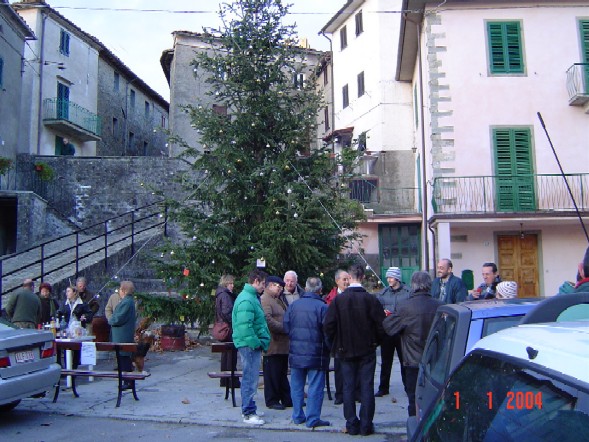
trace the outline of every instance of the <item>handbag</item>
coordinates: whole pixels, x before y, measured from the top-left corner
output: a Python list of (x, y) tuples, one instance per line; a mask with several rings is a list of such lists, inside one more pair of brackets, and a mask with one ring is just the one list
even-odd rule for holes
[(214, 323), (214, 325), (212, 331), (212, 336), (216, 339), (220, 341), (225, 341), (228, 337), (232, 333), (230, 325), (228, 323), (221, 321)]

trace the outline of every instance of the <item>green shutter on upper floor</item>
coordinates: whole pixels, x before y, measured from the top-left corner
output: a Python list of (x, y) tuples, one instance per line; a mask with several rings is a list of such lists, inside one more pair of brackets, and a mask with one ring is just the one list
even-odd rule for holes
[(589, 20), (580, 20), (579, 24), (581, 43), (582, 59), (582, 63), (585, 63), (584, 70), (584, 79), (585, 85), (583, 92), (585, 93), (589, 93)]
[(534, 211), (536, 207), (531, 147), (531, 131), (526, 128), (493, 129), (493, 138), (495, 161), (495, 183), (496, 189), (497, 211), (503, 212), (522, 211)]
[(509, 22), (487, 22), (487, 34), (489, 49), (489, 55), (490, 73), (497, 74), (524, 73), (523, 51), (520, 22), (515, 21)]

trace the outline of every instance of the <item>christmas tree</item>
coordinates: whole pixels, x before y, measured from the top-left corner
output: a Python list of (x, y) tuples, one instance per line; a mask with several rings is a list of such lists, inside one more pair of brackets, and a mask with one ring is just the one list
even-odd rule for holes
[[(187, 107), (193, 126), (199, 135), (200, 146), (184, 146), (182, 157), (191, 164), (190, 169), (181, 179), (187, 197), (170, 201), (170, 219), (182, 229), (183, 241), (168, 244), (163, 248), (160, 270), (174, 288), (203, 304), (203, 315), (212, 313), (210, 295), (222, 274), (233, 274), (241, 281), (261, 260), (265, 261), (265, 271), (281, 276), (286, 270), (296, 270), (302, 283), (306, 277), (326, 275), (336, 268), (338, 255), (349, 241), (355, 237), (355, 223), (363, 217), (362, 207), (356, 202), (349, 199), (349, 181), (358, 153), (353, 147), (337, 155), (324, 145), (311, 147), (316, 137), (317, 116), (324, 103), (314, 81), (314, 66), (308, 66), (305, 49), (298, 47), (295, 27), (282, 23), (289, 10), (280, 0), (240, 0), (221, 6), (222, 29), (204, 36), (210, 49), (198, 54), (193, 62), (195, 74), (201, 76), (209, 87), (206, 99)], [(306, 74), (306, 80), (301, 83), (302, 74)]]

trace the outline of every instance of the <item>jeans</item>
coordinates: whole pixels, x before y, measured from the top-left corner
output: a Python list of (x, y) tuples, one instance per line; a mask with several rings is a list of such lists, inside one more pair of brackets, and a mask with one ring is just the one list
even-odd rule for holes
[[(375, 410), (374, 385), (374, 377), (376, 365), (376, 351), (365, 356), (354, 358), (341, 360), (342, 375), (344, 380), (343, 391), (343, 400), (344, 416), (346, 420), (346, 428), (349, 434), (370, 434), (374, 431), (373, 422)], [(355, 393), (357, 382), (359, 382), (360, 392), (360, 407), (359, 420), (356, 414)]]
[[(297, 424), (305, 422), (307, 427), (312, 428), (316, 422), (320, 420), (323, 400), (324, 396), (325, 378), (325, 370), (291, 368), (291, 394), (293, 405), (292, 419)], [(308, 378), (309, 384), (306, 411), (306, 416), (303, 410), (304, 396), (304, 386)]]
[(255, 414), (257, 409), (254, 399), (254, 396), (257, 390), (259, 378), (259, 372), (262, 354), (261, 350), (254, 350), (249, 347), (240, 347), (238, 350), (240, 356), (243, 373), (241, 384), (242, 412), (244, 416)]

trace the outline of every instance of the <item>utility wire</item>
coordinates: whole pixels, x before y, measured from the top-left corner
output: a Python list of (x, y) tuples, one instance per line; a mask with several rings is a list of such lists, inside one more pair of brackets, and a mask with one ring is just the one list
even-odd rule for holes
[[(321, 199), (318, 199), (319, 203), (325, 212), (332, 221), (337, 228), (345, 238), (349, 240), (349, 235), (345, 233), (344, 229), (340, 226), (332, 215), (322, 202)], [(373, 273), (381, 284), (385, 287), (384, 283), (379, 276), (369, 264), (368, 262), (357, 246), (354, 247), (357, 253), (365, 264), (368, 269)], [(300, 178), (304, 183), (311, 193), (313, 193), (313, 191), (305, 179), (291, 161), (289, 161), (290, 166), (293, 168)]]

